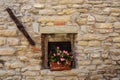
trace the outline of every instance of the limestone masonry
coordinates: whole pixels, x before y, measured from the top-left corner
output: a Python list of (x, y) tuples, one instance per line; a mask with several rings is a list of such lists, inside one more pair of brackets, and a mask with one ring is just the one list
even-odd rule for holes
[[(120, 80), (120, 0), (0, 0), (0, 80)], [(10, 17), (6, 10), (4, 10), (8, 7), (10, 7), (19, 20), (20, 20), (25, 27), (26, 31), (30, 34), (31, 38), (36, 42), (36, 46), (40, 48), (42, 48), (42, 36), (41, 38), (42, 33), (76, 33), (75, 40), (75, 45), (74, 49), (76, 54), (76, 68), (66, 71), (51, 71), (48, 69), (43, 69), (42, 66), (42, 60), (43, 62), (42, 55), (43, 57), (42, 51), (33, 51), (27, 40), (24, 36), (17, 28), (15, 24)]]

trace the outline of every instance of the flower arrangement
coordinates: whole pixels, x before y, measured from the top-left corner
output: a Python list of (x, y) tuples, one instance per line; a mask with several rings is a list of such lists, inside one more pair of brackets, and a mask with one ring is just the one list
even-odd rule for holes
[(73, 55), (70, 53), (67, 52), (69, 51), (63, 50), (64, 51), (60, 50), (60, 47), (56, 47), (55, 51), (53, 53), (51, 50), (48, 56), (48, 61), (51, 62), (57, 63), (59, 65), (60, 64), (64, 65), (68, 65), (69, 64), (70, 66), (71, 62), (72, 60), (73, 62)]

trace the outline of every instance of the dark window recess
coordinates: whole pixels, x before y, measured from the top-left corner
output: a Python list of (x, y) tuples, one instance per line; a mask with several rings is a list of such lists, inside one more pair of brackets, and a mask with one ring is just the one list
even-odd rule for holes
[(54, 52), (56, 47), (59, 46), (60, 48), (60, 50), (68, 50), (66, 51), (71, 52), (71, 43), (69, 42), (48, 42), (48, 53), (50, 53), (50, 51)]
[[(54, 52), (56, 47), (59, 46), (60, 48), (60, 50), (65, 50), (69, 52), (69, 53), (72, 52), (71, 47), (71, 42), (48, 42), (48, 53), (49, 55), (50, 51)], [(71, 64), (71, 67), (74, 68), (75, 68), (75, 65), (74, 60)], [(48, 63), (48, 68), (50, 66), (48, 61), (47, 65)]]

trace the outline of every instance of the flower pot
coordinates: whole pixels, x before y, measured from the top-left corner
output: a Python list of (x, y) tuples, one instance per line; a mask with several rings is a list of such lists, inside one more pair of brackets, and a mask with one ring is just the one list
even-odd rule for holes
[(58, 64), (55, 62), (50, 62), (50, 70), (53, 71), (59, 71), (66, 70), (70, 70), (71, 68), (71, 63), (63, 65), (64, 64)]

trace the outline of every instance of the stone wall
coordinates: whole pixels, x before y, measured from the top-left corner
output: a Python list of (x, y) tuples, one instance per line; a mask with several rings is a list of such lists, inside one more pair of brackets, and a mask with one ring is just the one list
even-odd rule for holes
[[(120, 21), (120, 1), (118, 0), (0, 0), (0, 80), (119, 80), (120, 76)], [(71, 26), (78, 26), (78, 33), (76, 37), (75, 44), (75, 49), (77, 57), (76, 56), (77, 62), (76, 60), (77, 65), (76, 69), (73, 69), (69, 71), (53, 71), (53, 72), (48, 69), (41, 69), (41, 65), (42, 59), (41, 60), (42, 52), (40, 51), (32, 51), (32, 50), (29, 44), (26, 39), (23, 35), (16, 27), (16, 26), (9, 16), (5, 9), (6, 7), (10, 7), (14, 12), (15, 14), (23, 24), (30, 35), (36, 43), (37, 44), (36, 46), (41, 48), (41, 37), (40, 28), (43, 27), (54, 27), (52, 26), (58, 27), (65, 26), (63, 27), (69, 26), (69, 27), (71, 31)]]

